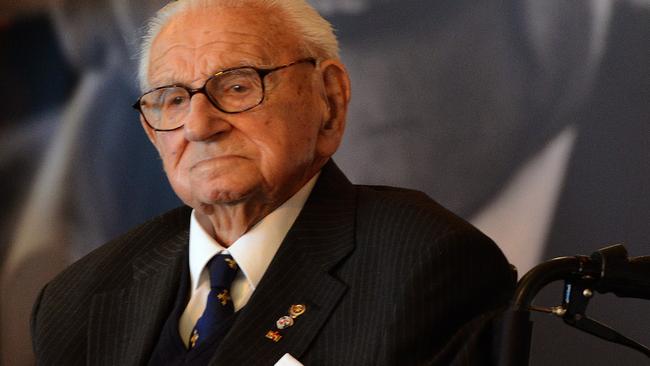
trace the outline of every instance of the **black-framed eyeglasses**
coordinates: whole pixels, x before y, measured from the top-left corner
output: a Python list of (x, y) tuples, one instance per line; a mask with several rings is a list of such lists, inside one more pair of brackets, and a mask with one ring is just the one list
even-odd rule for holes
[(244, 112), (256, 107), (264, 101), (265, 93), (265, 77), (272, 72), (298, 64), (307, 62), (316, 65), (317, 61), (313, 58), (304, 58), (279, 66), (265, 69), (248, 66), (230, 68), (218, 72), (206, 80), (202, 87), (194, 89), (178, 84), (162, 86), (150, 90), (145, 93), (133, 104), (133, 108), (139, 111), (148, 125), (153, 129), (159, 131), (169, 131), (177, 129), (184, 125), (184, 120), (190, 111), (190, 101), (193, 95), (200, 93), (205, 94), (214, 107), (225, 113), (232, 114)]

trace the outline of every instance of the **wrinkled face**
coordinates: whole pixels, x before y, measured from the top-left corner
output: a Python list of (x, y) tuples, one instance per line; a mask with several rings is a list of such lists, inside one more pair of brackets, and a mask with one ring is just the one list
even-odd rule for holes
[[(324, 96), (322, 79), (318, 68), (309, 63), (302, 63), (270, 73), (265, 79), (266, 90), (264, 102), (251, 110), (236, 114), (226, 114), (214, 108), (204, 94), (195, 94), (191, 100), (191, 110), (180, 129), (164, 132), (153, 131), (144, 123), (147, 134), (158, 150), (171, 185), (179, 197), (187, 204), (197, 209), (216, 204), (232, 204), (250, 200), (266, 204), (285, 200), (298, 190), (320, 167), (331, 153), (319, 149), (319, 130), (326, 116), (327, 102)], [(209, 8), (178, 14), (164, 27), (153, 43), (150, 56), (149, 83), (152, 87), (174, 84), (182, 84), (191, 88), (201, 87), (206, 79), (220, 70), (240, 66), (251, 66), (269, 68), (285, 64), (307, 56), (296, 45), (296, 39), (276, 17), (261, 9), (241, 8)]]

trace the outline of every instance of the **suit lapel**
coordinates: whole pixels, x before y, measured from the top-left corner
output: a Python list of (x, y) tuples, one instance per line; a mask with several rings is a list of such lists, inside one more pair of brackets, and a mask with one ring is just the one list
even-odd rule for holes
[[(297, 359), (303, 355), (343, 296), (348, 287), (329, 273), (332, 268), (346, 257), (354, 249), (354, 227), (356, 196), (354, 188), (336, 166), (331, 161), (323, 169), (320, 177), (301, 213), (285, 239), (249, 302), (241, 311), (235, 323), (213, 357), (211, 365), (259, 364), (273, 364), (287, 352)], [(304, 314), (296, 318), (293, 326), (279, 331), (276, 326), (276, 321), (287, 314), (290, 306), (303, 303), (307, 309)], [(276, 342), (264, 336), (270, 331), (276, 331), (283, 337)]]
[(188, 232), (186, 228), (164, 242), (143, 254), (134, 260), (132, 282), (126, 287), (95, 295), (92, 300), (88, 333), (88, 363), (94, 365), (140, 365), (147, 362), (150, 353), (155, 345), (163, 325), (173, 306), (184, 264), (187, 260), (187, 252)]

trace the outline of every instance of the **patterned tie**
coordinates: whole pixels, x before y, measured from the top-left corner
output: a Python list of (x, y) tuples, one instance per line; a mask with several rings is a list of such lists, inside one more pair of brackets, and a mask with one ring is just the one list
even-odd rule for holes
[(197, 322), (192, 331), (189, 344), (191, 350), (209, 338), (213, 331), (225, 320), (234, 314), (234, 309), (230, 294), (230, 288), (238, 270), (237, 264), (230, 255), (216, 255), (207, 263), (210, 279), (210, 285), (211, 289), (209, 293), (205, 310)]

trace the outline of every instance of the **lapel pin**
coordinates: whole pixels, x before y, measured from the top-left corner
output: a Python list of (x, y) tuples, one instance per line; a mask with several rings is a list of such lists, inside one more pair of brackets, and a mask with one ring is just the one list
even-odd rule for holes
[(269, 330), (266, 334), (265, 337), (277, 343), (278, 342), (281, 340), (282, 336), (278, 331)]
[(295, 323), (295, 319), (300, 316), (306, 312), (306, 306), (303, 304), (295, 304), (291, 305), (288, 311), (289, 315), (285, 315), (279, 318), (276, 323), (277, 330), (271, 330), (267, 331), (265, 337), (277, 343), (281, 340), (282, 336), (279, 331), (292, 327)]
[(282, 330), (283, 329), (288, 328), (294, 325), (294, 319), (289, 316), (283, 316), (276, 321), (276, 325), (278, 329)]
[(290, 317), (294, 319), (305, 313), (307, 307), (303, 304), (295, 304), (290, 306), (289, 313)]

